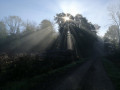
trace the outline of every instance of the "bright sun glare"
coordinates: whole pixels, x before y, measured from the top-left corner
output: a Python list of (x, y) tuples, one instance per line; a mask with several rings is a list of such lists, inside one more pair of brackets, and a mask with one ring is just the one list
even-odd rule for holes
[(81, 13), (81, 10), (78, 8), (80, 8), (80, 4), (79, 6), (77, 2), (72, 2), (62, 1), (64, 2), (60, 2), (60, 6), (63, 12), (65, 13), (69, 13), (73, 15), (74, 16), (79, 13)]
[(65, 16), (64, 19), (65, 21), (69, 21), (71, 19), (67, 16)]

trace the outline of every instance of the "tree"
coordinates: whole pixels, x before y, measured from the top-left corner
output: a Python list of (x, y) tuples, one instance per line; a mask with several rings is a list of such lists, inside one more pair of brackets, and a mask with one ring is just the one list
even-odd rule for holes
[(69, 18), (71, 22), (69, 22), (69, 24), (73, 24), (72, 23), (74, 20), (74, 18), (71, 14), (67, 13), (68, 14), (62, 13), (58, 13), (60, 14), (56, 14), (56, 17), (55, 15), (54, 19), (56, 22), (57, 24), (58, 22), (59, 28), (65, 27), (68, 22), (65, 21), (64, 17), (69, 17)]
[(100, 26), (98, 24), (94, 24), (95, 29), (96, 31), (100, 29)]
[(5, 22), (0, 21), (0, 39), (5, 38), (8, 34), (6, 27), (7, 26), (3, 23)]
[(53, 24), (48, 20), (43, 20), (40, 25), (41, 29), (44, 29), (50, 27), (52, 30), (53, 28)]
[[(92, 50), (92, 48), (93, 44), (96, 39), (94, 38), (96, 38), (93, 34), (92, 30), (95, 30), (95, 28), (93, 24), (89, 22), (88, 21), (87, 19), (80, 14), (77, 14), (75, 17), (69, 14), (62, 13), (58, 14), (57, 14), (55, 18), (56, 22), (57, 24), (58, 22), (59, 28), (59, 33), (60, 33), (58, 37), (57, 48), (64, 50), (67, 50), (68, 49), (68, 45), (71, 44), (72, 48), (71, 50), (75, 51), (73, 52), (76, 53), (77, 57), (82, 56), (87, 56), (87, 55), (89, 56)], [(69, 17), (69, 20), (67, 21), (65, 21), (64, 17), (67, 17), (65, 16)], [(67, 42), (70, 41), (69, 43)]]
[[(96, 30), (99, 29), (94, 26), (98, 24), (96, 24), (94, 25), (90, 22), (88, 22), (88, 20), (80, 14), (78, 14), (75, 16), (75, 20), (74, 18), (76, 26), (83, 29), (88, 30), (89, 30), (96, 33)], [(98, 26), (99, 26), (100, 25), (98, 25)]]
[(54, 26), (52, 22), (46, 19), (44, 20), (42, 20), (40, 24), (40, 30), (45, 30), (45, 32), (50, 32), (51, 34), (51, 38), (53, 38), (56, 33), (55, 32)]
[(117, 29), (117, 34), (119, 41), (119, 47), (120, 47), (120, 2), (118, 2), (119, 4), (118, 4), (114, 6), (110, 6), (108, 9), (112, 20), (114, 24), (114, 26), (115, 24), (117, 28), (116, 31)]
[(105, 34), (104, 36), (104, 40), (107, 40), (108, 43), (108, 40), (110, 44), (111, 43), (113, 45), (115, 45), (113, 46), (117, 48), (119, 41), (118, 33), (117, 30), (118, 32), (118, 27), (115, 25), (111, 25), (113, 26), (110, 26), (108, 30)]
[[(65, 13), (59, 13), (59, 14), (56, 14), (55, 21), (56, 21), (56, 23), (58, 23), (59, 26), (59, 28), (63, 28), (66, 27), (66, 26), (69, 23), (70, 26), (76, 26), (78, 27), (85, 30), (88, 30), (93, 32), (95, 32), (95, 34), (97, 29), (101, 27), (98, 25), (97, 24), (93, 25), (91, 22), (88, 22), (88, 20), (80, 14), (77, 14), (76, 16), (73, 16), (71, 14), (68, 13), (66, 15)], [(66, 16), (69, 17), (70, 20), (69, 20), (69, 22), (65, 22), (64, 17), (66, 17)], [(96, 27), (95, 26), (96, 26)], [(61, 30), (61, 29), (60, 30)], [(61, 31), (60, 32), (61, 32)]]
[(78, 14), (75, 16), (76, 26), (80, 28), (81, 26), (81, 19), (84, 17), (80, 14)]
[(23, 23), (20, 17), (16, 16), (8, 16), (10, 17), (5, 17), (5, 22), (7, 25), (7, 26), (9, 29), (10, 34), (15, 34), (20, 33), (20, 27), (22, 24)]
[(25, 29), (23, 31), (24, 35), (28, 35), (36, 31), (37, 29), (36, 24), (34, 22), (30, 22), (26, 21), (28, 22), (24, 22), (23, 25)]
[[(49, 47), (54, 40), (55, 38), (54, 39), (55, 35), (54, 37), (55, 32), (54, 34), (54, 29), (52, 24), (53, 23), (48, 20), (42, 20), (42, 22), (38, 25), (40, 26), (36, 26), (36, 24), (31, 22), (29, 22), (25, 23), (25, 29), (23, 33), (24, 37), (24, 38), (21, 39), (21, 43), (22, 41), (21, 45), (18, 45), (23, 49), (20, 50), (27, 51), (33, 51), (31, 50), (36, 51), (44, 50)], [(24, 43), (24, 47), (21, 47), (23, 45)]]

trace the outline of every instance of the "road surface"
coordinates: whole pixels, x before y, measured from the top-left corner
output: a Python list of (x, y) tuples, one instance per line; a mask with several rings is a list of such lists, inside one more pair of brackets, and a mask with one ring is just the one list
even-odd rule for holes
[(69, 71), (63, 74), (65, 75), (56, 78), (56, 75), (55, 78), (52, 78), (43, 83), (38, 85), (33, 89), (30, 90), (114, 90), (114, 87), (111, 81), (108, 77), (106, 72), (105, 71), (104, 67), (102, 63), (102, 57), (103, 51), (102, 53), (103, 44), (99, 41), (95, 43), (94, 46), (95, 51), (94, 52), (92, 57), (87, 60), (84, 64), (80, 65), (81, 66), (73, 67), (71, 70), (67, 70)]

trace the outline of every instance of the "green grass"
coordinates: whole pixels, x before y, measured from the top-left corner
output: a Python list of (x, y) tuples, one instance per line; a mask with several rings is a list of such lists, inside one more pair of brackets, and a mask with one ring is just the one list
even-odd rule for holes
[(65, 75), (63, 74), (67, 72), (66, 71), (70, 70), (74, 67), (78, 65), (80, 65), (85, 61), (88, 59), (79, 59), (81, 60), (72, 63), (60, 68), (50, 71), (41, 75), (37, 75), (34, 77), (26, 79), (20, 80), (22, 81), (17, 81), (9, 82), (4, 86), (0, 88), (0, 90), (28, 90), (35, 87), (37, 85), (43, 82), (47, 82), (49, 78), (51, 81), (53, 78), (57, 78), (62, 75)]
[(120, 90), (120, 68), (116, 67), (116, 65), (112, 62), (106, 59), (104, 59), (103, 62), (105, 69), (108, 75), (112, 81), (114, 85), (116, 90)]

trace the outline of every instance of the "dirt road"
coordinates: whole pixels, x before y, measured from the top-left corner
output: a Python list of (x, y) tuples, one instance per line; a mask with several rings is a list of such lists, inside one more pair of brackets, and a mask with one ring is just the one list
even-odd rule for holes
[(65, 72), (63, 76), (58, 77), (54, 76), (55, 78), (51, 78), (46, 82), (43, 83), (35, 88), (33, 89), (36, 90), (114, 90), (114, 87), (111, 81), (108, 77), (106, 72), (105, 71), (104, 67), (102, 63), (102, 53), (103, 55), (102, 48), (103, 47), (102, 44), (100, 42), (96, 42), (94, 47), (95, 49), (94, 53), (93, 51), (93, 56), (83, 64), (79, 66), (75, 67), (73, 67), (70, 71), (69, 69), (66, 73)]

